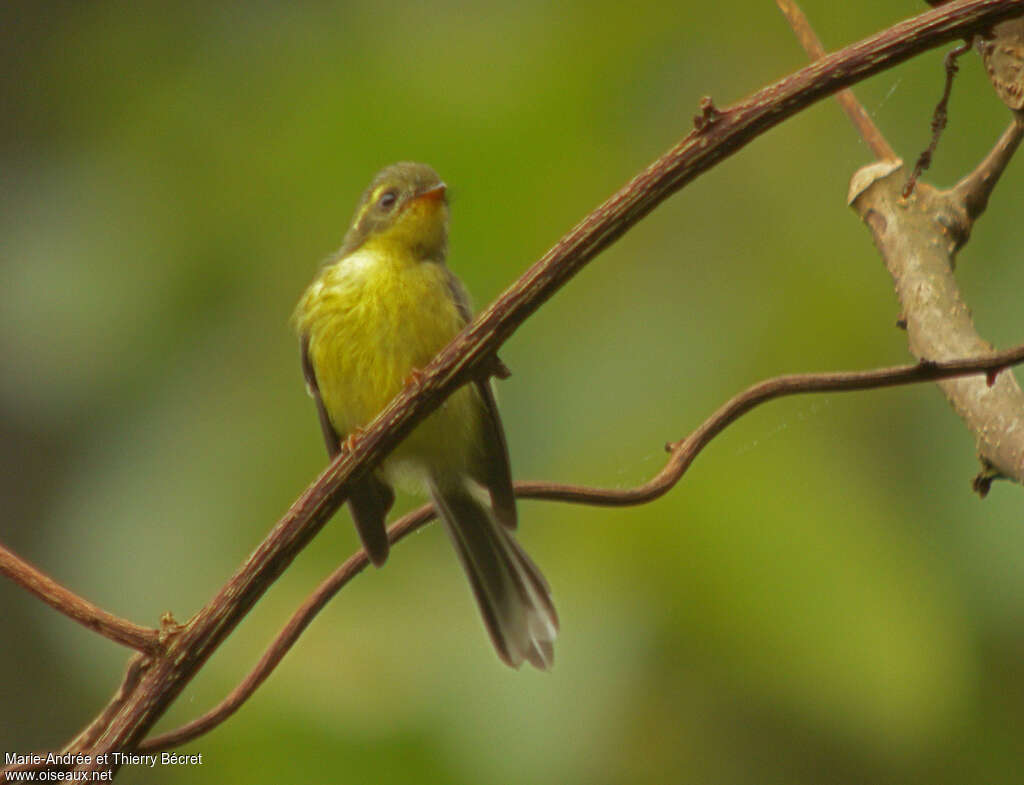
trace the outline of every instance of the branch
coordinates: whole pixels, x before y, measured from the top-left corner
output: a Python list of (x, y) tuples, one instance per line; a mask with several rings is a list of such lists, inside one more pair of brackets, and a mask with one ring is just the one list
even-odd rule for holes
[[(1024, 12), (1023, 0), (968, 0), (931, 10), (816, 62), (727, 109), (718, 111), (709, 103), (700, 126), (576, 226), (424, 368), (418, 383), (405, 389), (368, 427), (352, 449), (335, 459), (313, 485), (308, 488), (220, 592), (170, 641), (165, 656), (152, 662), (137, 687), (86, 751), (94, 755), (134, 749), (208, 658), (345, 499), (351, 482), (375, 465), (455, 388), (484, 372), (489, 358), (535, 310), (594, 258), (673, 193), (783, 120), (833, 93), (929, 49)], [(98, 770), (96, 763), (77, 766), (75, 770)]]
[(944, 59), (945, 81), (942, 95), (934, 110), (931, 125), (932, 137), (928, 146), (919, 156), (912, 172), (903, 188), (902, 194), (903, 198), (908, 198), (913, 192), (917, 181), (923, 173), (929, 169), (943, 132), (948, 122), (948, 105), (956, 75), (959, 71), (957, 60), (971, 49), (970, 41), (965, 41), (949, 52)]
[[(1006, 367), (1024, 362), (1024, 345), (984, 358), (933, 364), (923, 363), (869, 371), (804, 374), (777, 377), (752, 386), (728, 401), (685, 439), (665, 445), (670, 457), (659, 473), (642, 485), (627, 489), (608, 489), (540, 482), (515, 484), (516, 497), (558, 501), (596, 506), (622, 507), (643, 504), (658, 498), (675, 486), (704, 447), (728, 426), (759, 405), (778, 398), (800, 394), (867, 390), (939, 380), (969, 374), (985, 373), (987, 379), (992, 379)], [(322, 608), (346, 585), (369, 565), (365, 551), (359, 551), (351, 556), (326, 579), (296, 611), (246, 678), (218, 705), (198, 718), (178, 728), (143, 741), (136, 749), (140, 752), (154, 752), (181, 745), (213, 729), (237, 711), (274, 670)], [(400, 518), (388, 528), (389, 542), (394, 545), (435, 518), (437, 512), (428, 504)]]
[(954, 186), (949, 195), (952, 200), (963, 205), (970, 220), (974, 221), (982, 214), (987, 206), (988, 200), (1002, 174), (1018, 147), (1024, 134), (1024, 115), (1018, 114), (997, 143), (983, 161), (973, 171)]
[[(863, 106), (849, 89), (843, 89), (834, 96), (856, 129), (878, 159), (894, 160), (898, 157)], [(812, 61), (820, 59), (827, 55), (823, 45), (811, 26), (808, 20), (794, 0), (776, 0), (777, 4), (806, 52)]]
[[(900, 322), (906, 328), (910, 351), (919, 359), (939, 361), (954, 356), (989, 353), (993, 348), (975, 330), (968, 307), (961, 298), (953, 273), (957, 250), (967, 239), (972, 225), (963, 191), (942, 191), (920, 182), (909, 200), (903, 200), (901, 168), (887, 161), (865, 167), (855, 174), (850, 188), (850, 203), (869, 228), (895, 284), (902, 311)], [(940, 382), (940, 388), (976, 438), (979, 452), (989, 476), (993, 467), (998, 475), (1024, 483), (1024, 394), (1011, 374), (1004, 374), (991, 386), (981, 380), (963, 379)], [(967, 179), (988, 189), (993, 184), (978, 176)], [(988, 476), (977, 488), (984, 495), (992, 478)]]
[[(856, 111), (847, 110), (855, 126), (883, 160), (856, 173), (851, 181), (849, 201), (873, 233), (874, 239), (895, 282), (903, 313), (898, 323), (907, 329), (909, 348), (922, 361), (983, 354), (993, 349), (974, 329), (968, 309), (960, 297), (953, 274), (957, 250), (967, 241), (974, 223), (986, 207), (988, 199), (1024, 135), (1024, 114), (1015, 110), (1013, 122), (979, 166), (952, 189), (943, 192), (924, 185), (913, 195), (917, 170), (899, 191), (894, 191), (903, 163), (875, 144), (880, 135), (872, 123), (866, 126), (858, 119), (867, 115), (860, 106)], [(984, 498), (994, 478), (1005, 477), (1024, 483), (1024, 396), (1012, 375), (1006, 373), (993, 390), (975, 380), (947, 381), (939, 387), (976, 437), (983, 468), (973, 485)], [(1024, 91), (1024, 19), (998, 24), (992, 37), (976, 36), (992, 82), (1001, 99), (1017, 110)], [(792, 0), (776, 0), (813, 56), (820, 47), (810, 26)], [(935, 148), (951, 86), (954, 54), (962, 51), (962, 46), (946, 57), (946, 86), (933, 123), (933, 141), (925, 157)], [(851, 92), (845, 101), (857, 103)], [(928, 0), (936, 6), (943, 0)]]
[(144, 653), (155, 654), (160, 650), (159, 630), (142, 627), (108, 612), (72, 592), (49, 577), (32, 565), (20, 558), (0, 544), (0, 574), (5, 575), (59, 612), (113, 641)]

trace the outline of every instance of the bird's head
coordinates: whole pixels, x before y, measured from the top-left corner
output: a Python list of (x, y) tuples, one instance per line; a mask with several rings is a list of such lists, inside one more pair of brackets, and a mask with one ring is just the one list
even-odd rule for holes
[(379, 172), (364, 192), (343, 245), (343, 253), (351, 252), (363, 247), (376, 248), (388, 253), (410, 255), (421, 261), (443, 261), (447, 252), (448, 210), (445, 184), (434, 169), (425, 164), (404, 162), (391, 165)]

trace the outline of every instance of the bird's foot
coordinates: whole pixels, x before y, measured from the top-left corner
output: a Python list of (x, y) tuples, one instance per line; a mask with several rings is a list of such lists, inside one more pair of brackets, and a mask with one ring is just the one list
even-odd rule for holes
[(406, 386), (410, 388), (414, 393), (419, 391), (426, 377), (426, 373), (422, 370), (418, 368), (413, 368), (406, 379)]
[(357, 426), (350, 431), (345, 438), (342, 444), (344, 451), (351, 453), (354, 449), (365, 433), (365, 429), (361, 427)]

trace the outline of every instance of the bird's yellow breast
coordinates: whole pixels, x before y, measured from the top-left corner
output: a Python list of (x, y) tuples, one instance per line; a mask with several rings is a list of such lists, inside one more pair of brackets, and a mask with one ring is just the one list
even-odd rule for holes
[[(304, 294), (296, 310), (296, 327), (309, 339), (309, 355), (330, 421), (342, 437), (372, 420), (402, 388), (413, 370), (424, 367), (465, 325), (449, 286), (447, 270), (440, 263), (404, 258), (370, 244), (324, 268)], [(475, 449), (478, 438), (481, 402), (474, 388), (466, 386), (455, 393), (407, 438), (384, 466), (388, 474), (405, 474), (407, 469), (428, 469), (433, 472), (462, 471)]]

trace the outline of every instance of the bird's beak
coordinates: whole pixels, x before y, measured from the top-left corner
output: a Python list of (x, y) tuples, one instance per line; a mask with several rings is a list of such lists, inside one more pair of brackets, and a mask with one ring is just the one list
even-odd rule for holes
[(447, 186), (443, 183), (440, 183), (421, 193), (414, 197), (414, 201), (424, 200), (433, 201), (435, 202), (444, 200), (446, 193)]

